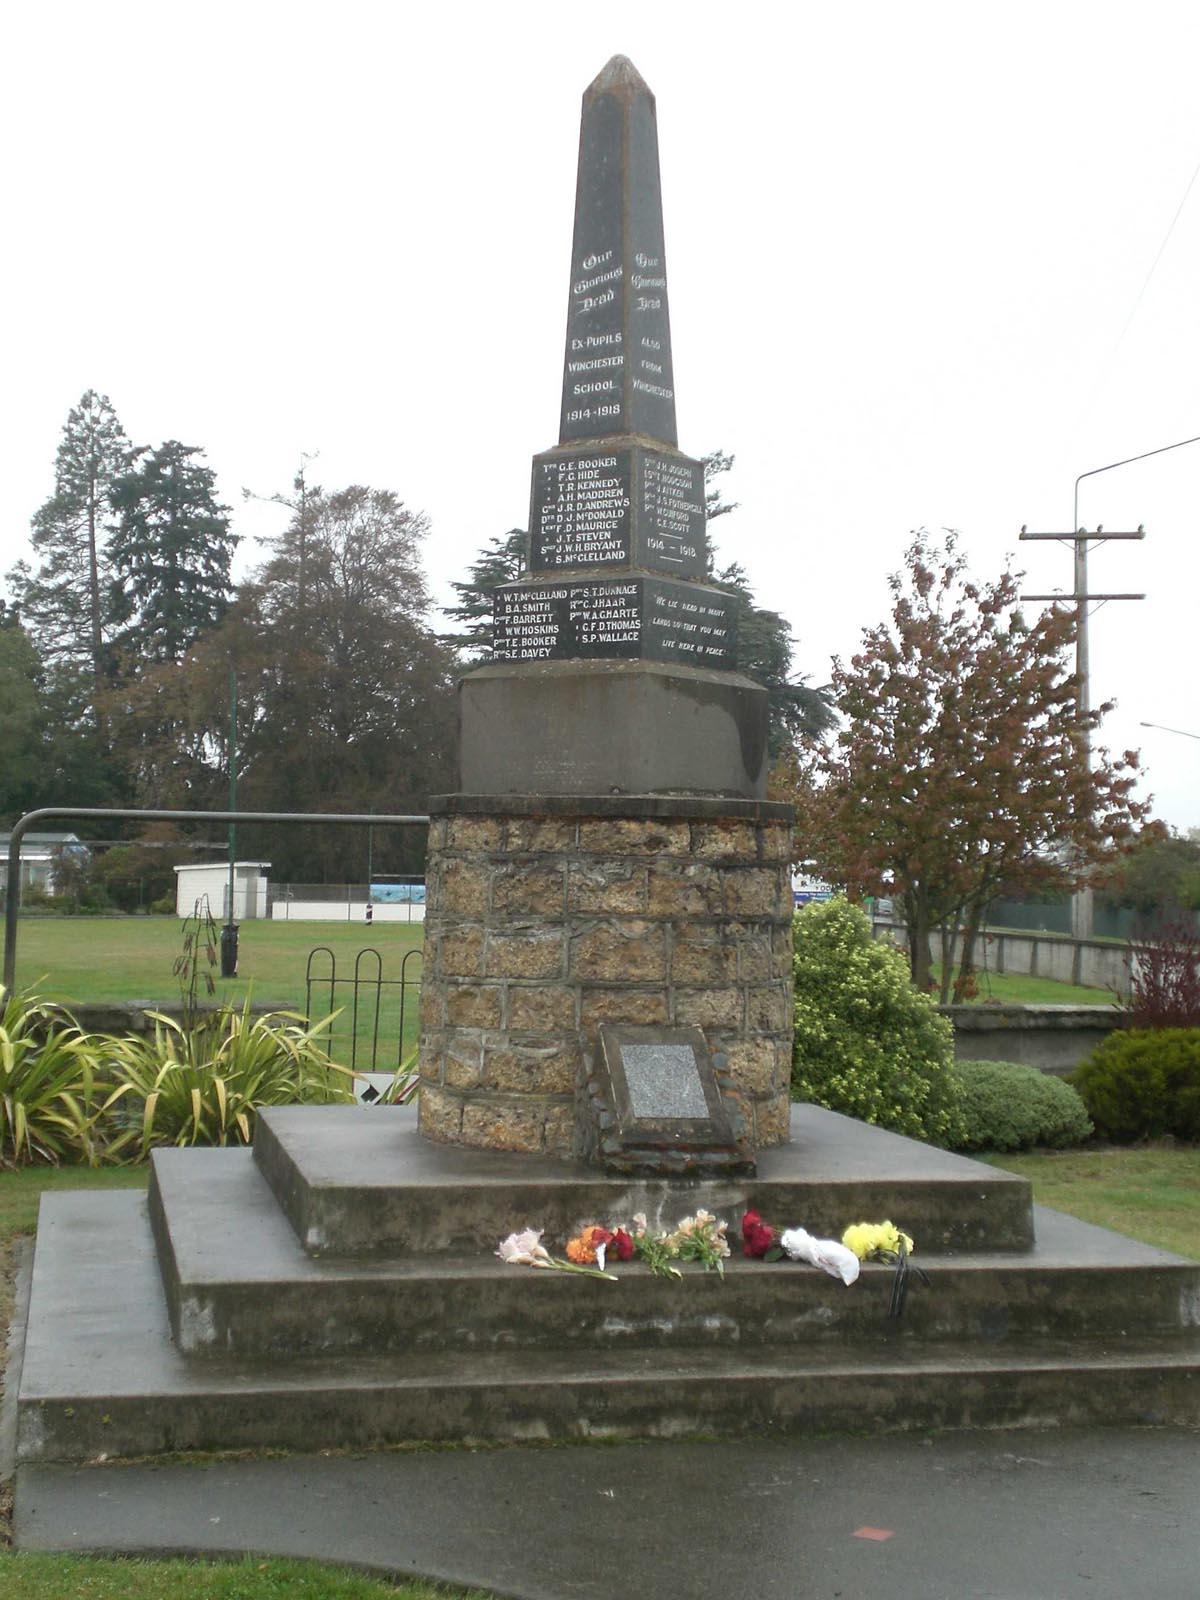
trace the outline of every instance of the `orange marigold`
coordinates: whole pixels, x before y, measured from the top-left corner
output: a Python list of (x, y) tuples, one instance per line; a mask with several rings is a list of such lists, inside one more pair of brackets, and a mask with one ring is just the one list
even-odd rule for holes
[(566, 1254), (569, 1260), (578, 1265), (587, 1265), (594, 1264), (596, 1260), (596, 1253), (588, 1241), (589, 1229), (579, 1236), (568, 1241), (566, 1248)]

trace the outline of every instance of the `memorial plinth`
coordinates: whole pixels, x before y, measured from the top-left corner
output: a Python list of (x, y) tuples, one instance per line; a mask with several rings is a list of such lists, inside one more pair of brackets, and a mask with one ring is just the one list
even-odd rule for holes
[(527, 577), (501, 588), (494, 602), (493, 665), (468, 675), (460, 685), (461, 790), (466, 793), (538, 792), (553, 796), (667, 793), (763, 800), (766, 793), (767, 694), (737, 670), (736, 601), (709, 581), (703, 464), (678, 449), (654, 97), (629, 61), (616, 56), (584, 93), (558, 445), (533, 457)]
[(792, 1027), (791, 808), (767, 803), (644, 798), (547, 801), (544, 797), (480, 797), (459, 795), (432, 802), (423, 971), (420, 1127), (427, 1138), (491, 1148), (571, 1155), (587, 1140), (575, 1120), (604, 1024), (701, 1028), (713, 1057), (731, 1078), (739, 1111), (755, 1149), (784, 1142), (788, 1135)]
[[(460, 792), (431, 802), (422, 1011), (420, 1130), (428, 1140), (580, 1158), (669, 1177), (752, 1167), (755, 1150), (787, 1140), (791, 1052), (791, 808), (766, 802), (767, 692), (738, 671), (736, 600), (709, 581), (703, 464), (678, 450), (654, 98), (629, 61), (616, 56), (584, 93), (558, 445), (533, 457), (527, 575), (495, 594), (492, 661), (462, 679), (459, 702)], [(600, 1029), (701, 1030), (697, 1072), (722, 1105), (699, 1122), (680, 1091), (675, 1116), (624, 1127), (618, 1068), (606, 1073)], [(673, 1061), (668, 1042), (646, 1062)]]

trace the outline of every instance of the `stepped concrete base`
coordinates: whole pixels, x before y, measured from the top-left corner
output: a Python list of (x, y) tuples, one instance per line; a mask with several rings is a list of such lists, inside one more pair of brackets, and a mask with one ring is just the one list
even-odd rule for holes
[[(460, 1350), (287, 1360), (185, 1356), (171, 1340), (145, 1199), (123, 1193), (51, 1194), (44, 1202), (18, 1405), (17, 1461), (71, 1461), (195, 1450), (373, 1448), (414, 1440), (516, 1440), (818, 1431), (1106, 1423), (1200, 1422), (1200, 1340), (1193, 1332), (1168, 1339), (1032, 1340), (1021, 1346), (901, 1342), (879, 1337), (824, 1346), (593, 1351)], [(605, 1293), (615, 1285), (579, 1283), (587, 1294)], [(816, 1275), (797, 1267), (797, 1283)]]
[[(1024, 1179), (813, 1106), (792, 1107), (790, 1142), (759, 1154), (756, 1177), (674, 1181), (608, 1176), (595, 1165), (433, 1144), (419, 1137), (410, 1107), (390, 1108), (384, 1118), (374, 1107), (270, 1108), (260, 1116), (254, 1150), (256, 1162), (305, 1248), (315, 1254), (477, 1253), (486, 1242), (530, 1225), (546, 1229), (546, 1244), (562, 1243), (583, 1224), (601, 1219), (625, 1219), (642, 1210), (653, 1224), (670, 1223), (701, 1205), (728, 1219), (734, 1232), (747, 1206), (786, 1226), (801, 1222), (814, 1233), (839, 1235), (850, 1220), (903, 1218), (924, 1252), (949, 1248), (1027, 1249), (1033, 1241), (1030, 1185)], [(162, 1152), (155, 1154), (156, 1181), (191, 1184), (197, 1198), (207, 1184), (202, 1165), (222, 1152)]]
[[(374, 1448), (421, 1440), (516, 1440), (1091, 1423), (1200, 1423), (1200, 1265), (1034, 1207), (1036, 1243), (1024, 1180), (810, 1108), (796, 1108), (798, 1137), (750, 1181), (635, 1185), (562, 1162), (430, 1149), (414, 1135), (411, 1114), (388, 1108), (271, 1111), (256, 1151), (160, 1151), (150, 1196), (84, 1191), (43, 1197), (24, 1346), (11, 1365), (19, 1462), (67, 1461), (196, 1450)], [(891, 1216), (915, 1234), (929, 1285), (914, 1284), (903, 1320), (887, 1318), (891, 1271), (870, 1265), (851, 1289), (806, 1266), (729, 1260), (725, 1280), (694, 1268), (672, 1283), (629, 1264), (615, 1283), (501, 1265), (491, 1251), (512, 1226), (546, 1224), (552, 1245), (582, 1220), (619, 1217), (638, 1200), (668, 1223), (710, 1200), (735, 1226), (748, 1199), (777, 1221), (833, 1232), (858, 1217)]]
[(685, 1286), (654, 1275), (638, 1263), (623, 1264), (613, 1285), (553, 1272), (517, 1271), (487, 1254), (349, 1258), (305, 1256), (247, 1152), (211, 1151), (158, 1163), (149, 1202), (177, 1348), (188, 1354), (284, 1355), (404, 1351), (607, 1350), (804, 1345), (809, 1352), (846, 1339), (895, 1343), (959, 1339), (988, 1342), (1027, 1337), (1122, 1338), (1136, 1306), (1136, 1327), (1143, 1337), (1179, 1333), (1188, 1296), (1200, 1298), (1200, 1267), (1053, 1212), (1040, 1212), (1037, 1245), (1024, 1254), (996, 1250), (920, 1256), (931, 1286), (913, 1288), (903, 1319), (887, 1320), (892, 1270), (868, 1263), (853, 1293), (825, 1274), (732, 1255), (723, 1276), (690, 1272)]

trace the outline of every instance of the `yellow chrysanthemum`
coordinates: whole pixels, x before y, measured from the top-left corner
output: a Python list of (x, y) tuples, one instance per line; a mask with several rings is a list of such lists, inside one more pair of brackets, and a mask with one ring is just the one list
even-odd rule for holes
[(864, 1262), (877, 1252), (899, 1253), (902, 1240), (906, 1253), (911, 1255), (915, 1249), (912, 1238), (899, 1230), (889, 1220), (879, 1224), (860, 1223), (849, 1226), (842, 1235), (842, 1243)]

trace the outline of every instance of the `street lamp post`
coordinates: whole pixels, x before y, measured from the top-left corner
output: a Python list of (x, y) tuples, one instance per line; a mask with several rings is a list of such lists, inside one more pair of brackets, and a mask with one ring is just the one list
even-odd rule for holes
[(1177, 729), (1147, 721), (1141, 721), (1138, 726), (1157, 729), (1193, 739), (1200, 740), (1200, 734)]
[[(1082, 480), (1200, 441), (1199, 435), (1082, 472), (1075, 480), (1072, 533), (1035, 533), (1022, 526), (1020, 540), (1053, 540), (1074, 545), (1074, 592), (1068, 596), (1060, 594), (1021, 595), (1022, 600), (1049, 602), (1075, 601), (1077, 611), (1076, 638), (1076, 667), (1079, 713), (1082, 721), (1085, 758), (1090, 760), (1090, 735), (1086, 722), (1090, 707), (1090, 666), (1088, 636), (1088, 604), (1117, 600), (1145, 599), (1144, 594), (1093, 594), (1088, 591), (1087, 554), (1089, 543), (1103, 543), (1112, 540), (1139, 540), (1145, 537), (1144, 526), (1132, 532), (1108, 532), (1100, 525), (1092, 533), (1079, 526), (1079, 488)], [(1072, 933), (1077, 939), (1091, 938), (1093, 931), (1093, 894), (1089, 886), (1078, 889), (1072, 899)]]
[[(228, 830), (228, 857), (227, 920), (222, 929), (220, 940), (220, 973), (222, 978), (236, 977), (238, 964), (238, 929), (235, 912), (236, 866), (236, 824), (231, 821)], [(231, 666), (229, 676), (230, 695), (229, 716), (229, 761), (228, 784), (230, 813), (237, 812), (237, 759), (236, 740), (237, 718), (237, 684), (235, 671)]]

